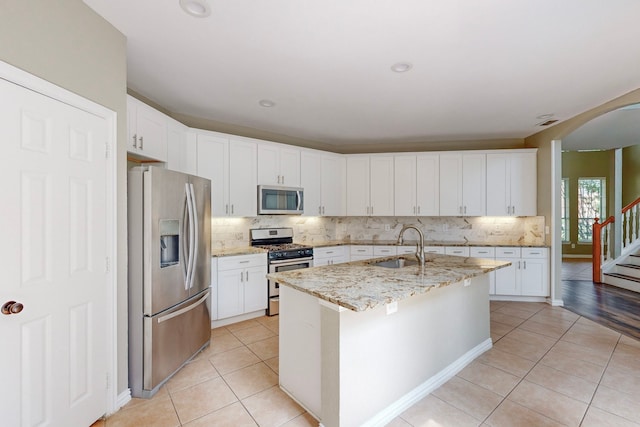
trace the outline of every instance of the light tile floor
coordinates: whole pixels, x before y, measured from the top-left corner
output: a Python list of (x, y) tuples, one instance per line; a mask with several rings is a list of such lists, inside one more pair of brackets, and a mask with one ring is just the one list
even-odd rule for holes
[[(540, 303), (491, 302), (491, 334), (494, 346), (441, 387), (414, 405), (390, 423), (390, 427), (532, 426), (640, 426), (640, 342), (622, 335), (566, 310)], [(198, 356), (173, 378), (150, 400), (134, 399), (121, 410), (106, 420), (97, 422), (96, 426), (117, 427), (122, 426), (187, 427), (222, 426), (281, 426), (294, 427), (317, 426), (317, 422), (278, 388), (278, 316), (256, 319), (212, 330), (213, 345)]]

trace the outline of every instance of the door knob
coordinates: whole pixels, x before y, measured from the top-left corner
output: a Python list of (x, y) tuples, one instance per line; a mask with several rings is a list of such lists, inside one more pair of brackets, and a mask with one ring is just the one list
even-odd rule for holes
[(24, 308), (23, 304), (20, 303), (15, 301), (8, 301), (2, 305), (1, 310), (2, 314), (7, 315), (16, 314), (20, 313), (23, 309)]

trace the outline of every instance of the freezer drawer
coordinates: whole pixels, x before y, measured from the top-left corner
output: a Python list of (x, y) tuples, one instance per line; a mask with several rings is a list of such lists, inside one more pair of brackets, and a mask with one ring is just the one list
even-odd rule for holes
[(151, 317), (144, 317), (144, 391), (151, 391), (160, 385), (174, 373), (199, 350), (210, 342), (211, 328), (210, 314), (208, 310), (206, 301), (210, 294), (208, 289), (172, 309)]

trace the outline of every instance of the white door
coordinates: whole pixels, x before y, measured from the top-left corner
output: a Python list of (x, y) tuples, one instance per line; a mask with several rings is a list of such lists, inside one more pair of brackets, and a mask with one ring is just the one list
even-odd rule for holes
[(309, 216), (318, 216), (322, 214), (321, 197), (321, 181), (322, 161), (320, 153), (302, 151), (301, 156), (301, 186), (304, 190), (304, 215)]
[(394, 157), (394, 214), (397, 216), (417, 216), (416, 193), (416, 155), (398, 155)]
[(106, 385), (107, 365), (106, 330), (108, 284), (105, 263), (107, 254), (106, 193), (106, 170), (105, 145), (108, 139), (107, 122), (98, 117), (0, 79), (0, 131), (3, 153), (0, 159), (0, 184), (3, 206), (0, 227), (3, 243), (0, 247), (4, 278), (0, 284), (0, 305), (14, 300), (24, 308), (17, 314), (0, 315), (0, 334), (3, 343), (0, 355), (0, 376), (5, 384), (0, 389), (1, 424), (8, 426), (87, 426), (106, 412)]
[(370, 205), (369, 192), (370, 188), (369, 173), (369, 156), (349, 156), (347, 159), (346, 183), (347, 181), (347, 216), (370, 216)]
[(376, 216), (394, 216), (394, 159), (390, 156), (371, 156), (370, 161), (370, 214)]
[(429, 155), (418, 155), (416, 159), (417, 196), (416, 194), (417, 212), (418, 216), (439, 216), (440, 209), (439, 206), (439, 154), (431, 154)]
[(457, 216), (463, 214), (462, 197), (462, 178), (463, 174), (462, 155), (457, 153), (440, 154), (439, 163), (439, 214), (442, 216)]
[(346, 216), (346, 158), (339, 156), (335, 156), (323, 155), (321, 169), (321, 195), (322, 215), (331, 216)]
[(257, 212), (257, 144), (252, 142), (247, 142), (231, 139), (229, 143), (229, 189), (230, 215), (235, 216), (256, 216)]

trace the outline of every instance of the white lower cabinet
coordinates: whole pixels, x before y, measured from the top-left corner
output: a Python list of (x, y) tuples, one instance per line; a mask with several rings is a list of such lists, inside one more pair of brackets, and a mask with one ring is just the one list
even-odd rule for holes
[(449, 246), (445, 247), (445, 254), (448, 255), (456, 256), (469, 257), (470, 255), (470, 249), (469, 247), (457, 246)]
[(222, 257), (217, 260), (217, 272), (216, 291), (217, 319), (221, 319), (239, 315), (267, 308), (267, 259), (266, 254), (256, 254), (238, 256)]
[[(493, 260), (495, 257), (495, 247), (474, 247), (476, 246), (468, 248), (470, 249), (470, 257), (477, 258), (483, 258)], [(489, 274), (490, 289), (489, 294), (495, 294), (496, 271), (490, 271)]]
[(352, 245), (350, 248), (350, 261), (358, 261), (363, 260), (370, 259), (374, 257), (373, 252), (373, 246), (367, 245)]
[(337, 246), (333, 247), (328, 247), (314, 248), (314, 255), (313, 266), (320, 266), (337, 264), (347, 262), (349, 261), (347, 246)]
[(501, 295), (530, 296), (536, 296), (545, 297), (549, 295), (548, 260), (546, 248), (522, 248), (513, 247), (509, 248), (497, 248), (496, 253), (496, 260), (503, 260), (512, 262), (510, 266), (496, 270), (496, 284), (495, 295)]

